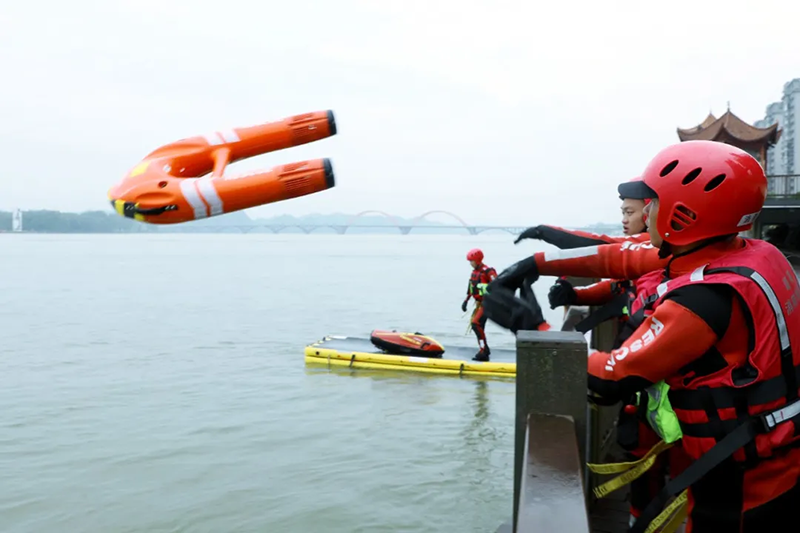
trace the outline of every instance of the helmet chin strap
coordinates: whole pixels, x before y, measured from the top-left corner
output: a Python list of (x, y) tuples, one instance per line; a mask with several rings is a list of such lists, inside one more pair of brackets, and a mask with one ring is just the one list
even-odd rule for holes
[(664, 241), (661, 246), (659, 250), (658, 256), (660, 259), (664, 259), (672, 255), (672, 248), (669, 242)]

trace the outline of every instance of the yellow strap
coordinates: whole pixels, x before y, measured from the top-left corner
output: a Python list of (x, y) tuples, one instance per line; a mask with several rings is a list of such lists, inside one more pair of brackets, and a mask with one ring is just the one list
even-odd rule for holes
[(644, 533), (654, 533), (662, 523), (667, 522), (659, 533), (674, 533), (683, 522), (687, 516), (688, 496), (688, 490), (684, 490), (681, 494), (662, 511), (648, 526)]
[(593, 492), (596, 498), (602, 498), (614, 491), (628, 484), (639, 477), (652, 467), (659, 453), (671, 447), (674, 444), (661, 441), (651, 448), (643, 458), (635, 462), (623, 463), (616, 463), (599, 465), (595, 464), (586, 464), (592, 471), (599, 474), (609, 474), (623, 472), (623, 474), (604, 483), (594, 488)]
[(613, 463), (599, 464), (587, 463), (587, 466), (594, 472), (600, 474), (611, 474), (624, 472), (642, 463), (652, 456), (656, 456), (673, 445), (674, 444), (669, 444), (662, 440), (650, 449), (641, 459), (630, 462)]

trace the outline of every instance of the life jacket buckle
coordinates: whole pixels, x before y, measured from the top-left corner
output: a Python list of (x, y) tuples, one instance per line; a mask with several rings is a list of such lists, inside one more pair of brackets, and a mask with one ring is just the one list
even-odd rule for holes
[(760, 423), (760, 429), (762, 433), (768, 433), (775, 429), (776, 426), (792, 419), (800, 415), (800, 400), (795, 400), (795, 401), (779, 409), (758, 415), (758, 419)]

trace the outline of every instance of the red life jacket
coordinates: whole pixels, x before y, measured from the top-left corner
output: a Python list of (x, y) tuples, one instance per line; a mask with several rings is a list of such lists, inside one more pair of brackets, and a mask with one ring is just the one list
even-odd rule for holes
[(477, 301), (482, 301), (482, 297), (478, 288), (478, 284), (484, 283), (489, 284), (497, 275), (496, 270), (495, 269), (484, 264), (481, 264), (472, 271), (468, 288), (468, 294), (472, 296)]
[(657, 300), (657, 288), (661, 282), (665, 273), (661, 270), (657, 270), (644, 275), (639, 278), (635, 281), (636, 295), (634, 299), (631, 303), (631, 307), (630, 311), (631, 315), (637, 314), (641, 310), (649, 307)]
[[(685, 374), (668, 378), (670, 404), (681, 423), (683, 448), (694, 461), (680, 475), (670, 481), (645, 509), (630, 532), (641, 533), (663, 508), (670, 498), (697, 482), (729, 457), (750, 469), (781, 450), (800, 446), (800, 401), (797, 396), (800, 371), (800, 282), (792, 266), (778, 249), (764, 241), (744, 239), (745, 247), (679, 277), (660, 284), (657, 288), (658, 297), (652, 308), (661, 304), (668, 293), (681, 287), (698, 283), (727, 285), (733, 288), (751, 319), (752, 333), (747, 364), (712, 368), (704, 376), (684, 368)], [(697, 361), (726, 361), (724, 350), (719, 344)], [(778, 464), (774, 475), (780, 475), (781, 468)]]
[(747, 433), (741, 427), (747, 420), (752, 426), (754, 447), (746, 454), (742, 444), (732, 451), (735, 460), (756, 460), (769, 457), (779, 448), (800, 444), (800, 416), (800, 403), (798, 399), (798, 376), (800, 369), (800, 285), (793, 268), (783, 254), (770, 244), (757, 240), (745, 239), (746, 246), (676, 279), (659, 284), (656, 308), (669, 292), (683, 286), (700, 283), (729, 285), (735, 290), (752, 318), (753, 333), (747, 366), (738, 368), (728, 367), (696, 380), (691, 374), (673, 377), (667, 380), (671, 389), (669, 395), (671, 404), (681, 422), (684, 446), (689, 454), (696, 459), (709, 452), (720, 440), (736, 431)]
[(653, 305), (658, 298), (657, 288), (664, 276), (664, 271), (658, 270), (644, 275), (637, 279), (633, 283), (635, 292), (627, 304), (629, 317), (620, 324), (619, 332), (615, 340), (614, 349), (619, 348), (636, 330), (653, 311)]
[[(658, 298), (657, 286), (664, 277), (664, 270), (657, 270), (644, 275), (632, 282), (624, 295), (624, 304), (627, 309), (627, 316), (622, 317), (619, 321), (619, 328), (613, 344), (613, 349), (618, 349), (639, 327), (653, 311), (653, 305)], [(651, 428), (647, 419), (647, 392), (643, 391), (624, 401), (617, 422), (617, 442), (624, 449), (639, 457), (643, 456), (653, 445), (652, 441), (655, 437), (655, 444), (661, 439), (656, 432)], [(598, 397), (592, 397), (592, 401), (600, 405), (614, 405)]]
[(652, 312), (652, 304), (657, 300), (658, 296), (656, 289), (663, 277), (663, 270), (657, 270), (644, 275), (632, 282), (628, 281), (616, 282), (611, 291), (617, 293), (615, 297), (575, 325), (575, 329), (582, 333), (588, 332), (607, 320), (614, 319), (619, 319), (619, 330), (614, 342), (613, 349), (619, 348), (636, 330)]

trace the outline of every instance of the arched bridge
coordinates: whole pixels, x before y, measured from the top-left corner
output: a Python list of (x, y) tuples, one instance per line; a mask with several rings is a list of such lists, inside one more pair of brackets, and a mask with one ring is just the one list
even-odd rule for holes
[[(354, 228), (375, 230), (379, 229), (396, 228), (402, 236), (411, 233), (413, 229), (441, 230), (449, 232), (456, 230), (461, 230), (470, 235), (475, 235), (486, 232), (493, 231), (505, 232), (514, 235), (519, 235), (527, 227), (515, 226), (504, 226), (472, 225), (456, 214), (445, 210), (431, 210), (414, 217), (409, 221), (403, 220), (396, 216), (380, 210), (366, 210), (349, 217), (344, 223), (338, 224), (332, 223), (306, 224), (302, 223), (292, 224), (263, 223), (255, 222), (251, 225), (233, 224), (235, 225), (210, 224), (206, 223), (194, 226), (190, 223), (181, 226), (190, 231), (240, 231), (246, 234), (258, 228), (269, 230), (276, 233), (292, 230), (299, 230), (307, 234), (322, 230), (334, 231), (339, 234), (344, 234)], [(362, 223), (363, 217), (370, 215), (377, 215), (386, 220), (383, 224), (372, 222)], [(429, 217), (433, 215), (443, 215), (452, 221), (448, 223), (429, 223)]]
[[(380, 215), (388, 220), (392, 226), (396, 227), (402, 234), (409, 234), (413, 228), (424, 227), (442, 229), (464, 229), (470, 234), (475, 234), (494, 229), (514, 233), (517, 229), (519, 233), (525, 229), (509, 226), (474, 226), (469, 224), (457, 215), (451, 212), (443, 210), (431, 210), (415, 217), (409, 222), (402, 222), (395, 216), (380, 210), (367, 210), (356, 214), (349, 218), (345, 224), (336, 226), (331, 226), (338, 232), (343, 234), (351, 227), (359, 227), (382, 228), (386, 225), (370, 224), (357, 224), (358, 220), (367, 215), (373, 214)], [(423, 224), (427, 217), (435, 214), (443, 214), (455, 222), (450, 224)]]

